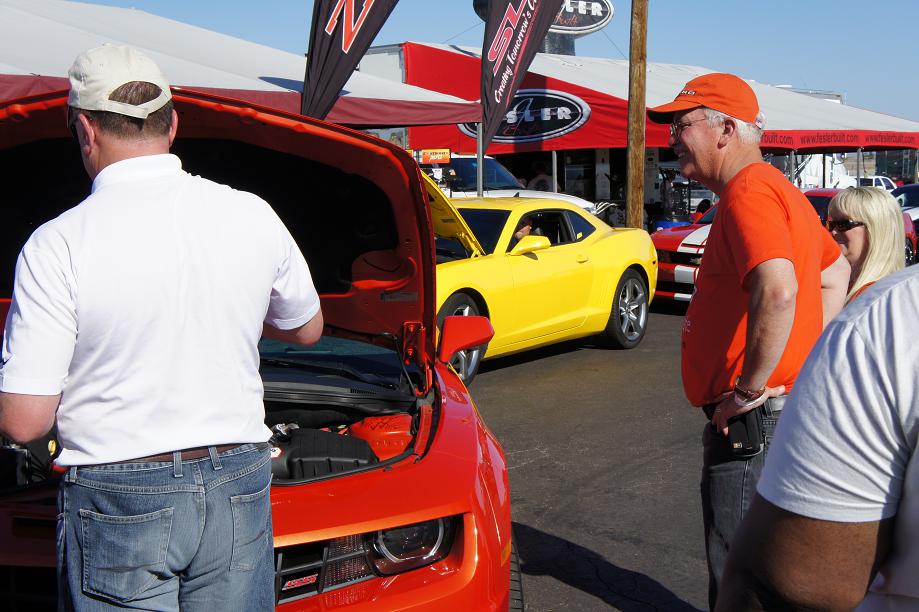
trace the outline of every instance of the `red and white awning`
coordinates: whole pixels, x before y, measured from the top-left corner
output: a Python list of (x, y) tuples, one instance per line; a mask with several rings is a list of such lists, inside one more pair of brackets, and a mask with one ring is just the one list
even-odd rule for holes
[[(298, 114), (306, 61), (305, 57), (160, 17), (138, 10), (56, 0), (0, 0), (0, 101), (67, 88), (66, 74), (76, 55), (85, 50), (107, 42), (135, 46), (155, 60), (171, 83), (184, 89), (202, 90)], [(394, 81), (356, 72), (351, 77), (327, 120), (335, 123), (363, 126), (400, 126), (477, 121), (481, 113), (477, 103)]]
[[(627, 108), (629, 68), (626, 60), (542, 54), (536, 56), (521, 87), (532, 92), (549, 92), (543, 111), (553, 119), (555, 136), (529, 139), (508, 138), (509, 142), (490, 145), (488, 153), (589, 148), (623, 147), (627, 145)], [(919, 148), (919, 123), (871, 111), (816, 98), (749, 80), (756, 93), (767, 122), (762, 148), (773, 151), (839, 151)], [(467, 99), (477, 99), (479, 95), (480, 50), (476, 48), (409, 42), (402, 45), (407, 83)], [(654, 106), (671, 101), (689, 79), (714, 71), (703, 67), (649, 63), (646, 84), (647, 106)], [(475, 139), (457, 125), (410, 129), (409, 143), (414, 148), (448, 147), (460, 151), (475, 151)], [(648, 122), (646, 138), (648, 147), (667, 147), (668, 127)], [(566, 116), (580, 114), (581, 123), (568, 129), (558, 121), (552, 106), (552, 99), (571, 107), (564, 111)], [(530, 116), (516, 116), (517, 121), (506, 129), (527, 134), (526, 119), (538, 119), (530, 107)]]

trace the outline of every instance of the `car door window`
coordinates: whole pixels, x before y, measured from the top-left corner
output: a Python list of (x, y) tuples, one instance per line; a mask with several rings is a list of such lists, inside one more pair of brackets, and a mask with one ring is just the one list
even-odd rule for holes
[(594, 232), (596, 228), (587, 220), (577, 213), (573, 211), (566, 211), (566, 215), (570, 224), (573, 235), (573, 242), (577, 242), (585, 238)]
[(506, 210), (488, 209), (458, 208), (459, 212), (484, 250), (487, 255), (494, 252), (499, 238), (510, 213)]
[(538, 211), (532, 215), (533, 219), (534, 234), (544, 236), (548, 238), (552, 246), (563, 244), (571, 242), (570, 232), (562, 211)]

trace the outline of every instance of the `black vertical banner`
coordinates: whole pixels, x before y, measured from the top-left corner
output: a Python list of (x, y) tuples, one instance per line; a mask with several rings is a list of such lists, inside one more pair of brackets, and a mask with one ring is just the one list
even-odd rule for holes
[(512, 101), (514, 96), (545, 36), (561, 9), (563, 0), (489, 0), (488, 11), (482, 53), (482, 85), (481, 96), (483, 108), (483, 126), (484, 148), (488, 147)]
[(337, 100), (340, 92), (399, 0), (315, 0), (303, 93), (301, 100), (301, 114), (320, 119), (325, 118)]

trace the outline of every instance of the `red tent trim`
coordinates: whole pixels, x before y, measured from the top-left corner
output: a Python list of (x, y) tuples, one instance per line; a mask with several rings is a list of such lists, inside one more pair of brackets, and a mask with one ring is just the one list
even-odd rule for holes
[[(459, 123), (477, 121), (480, 116), (480, 106), (475, 102), (439, 102), (366, 98), (341, 95), (325, 121), (355, 127), (393, 127)], [(198, 91), (299, 115), (300, 107), (300, 93), (293, 91), (274, 91), (176, 86), (175, 91)], [(0, 75), (0, 100), (10, 100), (69, 89), (67, 78), (36, 75)]]
[[(557, 90), (572, 94), (584, 100), (591, 108), (590, 117), (581, 127), (561, 136), (534, 142), (509, 144), (493, 143), (487, 149), (488, 154), (559, 150), (627, 147), (628, 100), (528, 71), (520, 89), (538, 89)], [(465, 99), (478, 98), (480, 66), (479, 57), (460, 49), (448, 51), (421, 44), (407, 42), (402, 45), (406, 83)], [(919, 149), (919, 132), (898, 132), (863, 130), (765, 130), (762, 144), (763, 151), (778, 153), (790, 151), (807, 152), (826, 152), (892, 149)], [(475, 152), (476, 140), (462, 133), (457, 125), (409, 128), (409, 144), (413, 149), (446, 148), (461, 152)], [(648, 122), (646, 129), (646, 147), (669, 147), (667, 126)]]

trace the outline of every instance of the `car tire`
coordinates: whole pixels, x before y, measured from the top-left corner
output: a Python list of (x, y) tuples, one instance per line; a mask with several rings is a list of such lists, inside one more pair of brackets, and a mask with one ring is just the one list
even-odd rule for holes
[[(480, 345), (457, 353), (451, 360), (450, 364), (467, 387), (472, 381), (477, 373), (487, 345)], [(438, 330), (442, 331), (444, 321), (447, 316), (476, 316), (480, 314), (479, 307), (471, 296), (462, 292), (458, 292), (449, 297), (438, 312), (436, 320)]]
[(605, 344), (618, 349), (632, 349), (640, 343), (646, 331), (649, 314), (648, 293), (647, 285), (641, 275), (633, 269), (628, 269), (623, 273), (615, 290), (611, 312), (606, 328), (601, 336)]
[(509, 605), (509, 612), (522, 611), (525, 609), (523, 592), (522, 574), (520, 570), (519, 559), (515, 545), (512, 541), (512, 547), (510, 561), (510, 582)]
[(911, 241), (907, 238), (905, 242), (905, 266), (908, 267), (916, 263), (916, 253), (914, 249)]

